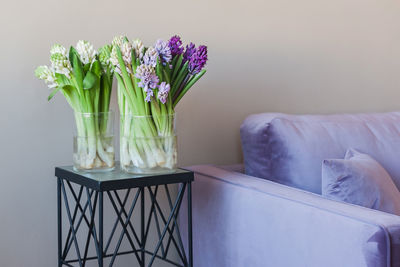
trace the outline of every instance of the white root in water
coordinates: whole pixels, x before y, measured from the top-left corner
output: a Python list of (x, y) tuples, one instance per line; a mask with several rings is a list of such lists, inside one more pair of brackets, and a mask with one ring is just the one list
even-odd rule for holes
[[(127, 147), (128, 151), (127, 152), (128, 156), (127, 157), (132, 161), (133, 165), (138, 167), (141, 168), (146, 168), (146, 163), (145, 163), (140, 155), (140, 153), (137, 148), (137, 146), (133, 138), (129, 142), (129, 146)], [(125, 152), (124, 153), (125, 155)]]
[(108, 167), (113, 167), (114, 163), (113, 159), (109, 157), (109, 156), (104, 150), (102, 145), (101, 138), (98, 138), (97, 143), (97, 152), (100, 158), (103, 162), (105, 162)]
[[(133, 166), (143, 169), (150, 169), (158, 167), (171, 169), (175, 168), (176, 162), (176, 145), (174, 140), (167, 140), (170, 138), (165, 138), (165, 146), (153, 140), (152, 141), (132, 138), (127, 145), (126, 138), (123, 138), (121, 149), (121, 161), (125, 166), (129, 166), (132, 161)], [(141, 148), (140, 152), (138, 148)], [(129, 154), (129, 157), (126, 155)]]
[(78, 140), (77, 145), (78, 145), (77, 152), (73, 157), (74, 161), (79, 167), (81, 169), (88, 169), (107, 167), (114, 167), (114, 152), (105, 152), (108, 151), (113, 151), (113, 147), (104, 150), (101, 139), (97, 139), (97, 147), (96, 144), (95, 138), (88, 138), (86, 139), (82, 139)]
[[(120, 157), (121, 159), (121, 164), (124, 166), (129, 166), (129, 165), (131, 161), (129, 154), (128, 143), (126, 139), (127, 138), (122, 138), (121, 143), (121, 153)], [(136, 162), (132, 163), (135, 164), (135, 163)]]
[(95, 138), (89, 137), (88, 138), (88, 153), (86, 159), (86, 163), (85, 167), (89, 169), (92, 168), (93, 168), (95, 157), (96, 159), (96, 142)]

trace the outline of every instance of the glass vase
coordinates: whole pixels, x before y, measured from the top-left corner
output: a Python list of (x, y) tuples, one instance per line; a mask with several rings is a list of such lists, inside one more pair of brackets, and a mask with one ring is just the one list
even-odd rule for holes
[(142, 174), (153, 174), (168, 173), (176, 171), (177, 165), (177, 140), (175, 124), (175, 115), (143, 116), (138, 116), (130, 114), (122, 114), (120, 121), (120, 159), (121, 169), (129, 173)]
[(75, 121), (76, 125), (75, 130), (73, 146), (73, 163), (74, 169), (81, 171), (96, 172), (113, 170), (115, 167), (114, 131), (114, 113), (111, 111), (108, 112), (92, 113), (83, 113), (75, 112)]

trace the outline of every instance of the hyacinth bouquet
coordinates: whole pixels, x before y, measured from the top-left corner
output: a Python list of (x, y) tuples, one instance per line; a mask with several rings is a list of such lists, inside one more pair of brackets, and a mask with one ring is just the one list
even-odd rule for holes
[(145, 47), (139, 39), (131, 41), (123, 35), (113, 39), (110, 60), (114, 69), (114, 74), (118, 82), (118, 100), (121, 116), (120, 135), (120, 151), (121, 165), (122, 169), (132, 172), (147, 173), (161, 172), (175, 169), (177, 161), (176, 149), (176, 138), (174, 122), (175, 107), (192, 86), (205, 74), (206, 70), (203, 69), (207, 60), (207, 46), (195, 46), (192, 42), (184, 48), (180, 36), (173, 36), (169, 41), (157, 40), (154, 46)]
[(97, 169), (106, 169), (114, 167), (114, 151), (112, 137), (112, 131), (110, 132), (110, 122), (112, 119), (110, 115), (109, 108), (113, 77), (113, 68), (110, 62), (110, 56), (112, 49), (111, 45), (106, 45), (97, 52), (89, 42), (85, 41), (79, 41), (75, 47), (71, 46), (68, 52), (65, 47), (57, 44), (52, 47), (50, 53), (51, 66), (40, 66), (36, 69), (35, 74), (38, 78), (44, 80), (52, 90), (48, 98), (50, 100), (59, 91), (63, 94), (67, 101), (74, 111), (76, 126), (76, 135), (74, 138), (74, 166), (78, 169), (88, 170)]

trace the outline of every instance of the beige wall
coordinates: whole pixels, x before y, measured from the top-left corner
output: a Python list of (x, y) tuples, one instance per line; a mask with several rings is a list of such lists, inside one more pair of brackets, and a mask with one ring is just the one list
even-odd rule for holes
[(185, 40), (209, 45), (208, 74), (191, 91), (178, 106), (179, 155), (180, 165), (207, 163), (225, 164), (239, 162), (241, 158), (238, 128), (241, 122), (247, 115), (258, 112), (274, 111), (297, 113), (314, 113), (384, 111), (398, 109), (400, 96), (400, 3), (395, 0), (264, 0), (144, 1), (65, 0), (9, 1), (3, 0), (0, 15), (1, 48), (0, 53), (0, 147), (1, 151), (0, 166), (0, 265), (10, 267), (28, 266), (53, 267), (55, 262), (55, 181), (52, 177), (54, 165), (71, 164), (72, 113), (60, 94), (50, 103), (46, 102), (48, 91), (41, 81), (35, 79), (33, 72), (37, 65), (48, 63), (48, 52), (52, 43), (73, 44), (79, 39), (88, 39), (98, 46), (112, 39), (114, 35), (124, 33), (131, 37), (141, 37), (148, 46), (158, 37), (165, 38), (178, 32)]

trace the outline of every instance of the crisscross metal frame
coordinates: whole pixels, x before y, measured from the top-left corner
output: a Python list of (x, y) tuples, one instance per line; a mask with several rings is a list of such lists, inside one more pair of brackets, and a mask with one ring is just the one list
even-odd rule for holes
[[(57, 178), (58, 241), (58, 266), (75, 266), (84, 267), (90, 259), (97, 261), (99, 267), (106, 266), (103, 259), (110, 258), (107, 266), (112, 267), (119, 255), (131, 254), (139, 267), (151, 267), (156, 259), (164, 261), (172, 266), (193, 267), (191, 192), (191, 181), (180, 183), (176, 196), (171, 194), (167, 184), (130, 188), (121, 190), (99, 191), (87, 187), (83, 185), (73, 185), (71, 181)], [(179, 212), (186, 191), (188, 202), (188, 228), (187, 252), (181, 236), (178, 220)], [(104, 200), (111, 202), (114, 221), (108, 235), (104, 235)], [(160, 193), (160, 188), (162, 188), (168, 202), (168, 207), (163, 209), (157, 200)], [(68, 223), (66, 234), (63, 240), (62, 217), (62, 211), (65, 211)], [(157, 244), (149, 244), (148, 239), (151, 229), (156, 230)], [(169, 259), (171, 248), (176, 252), (179, 262)], [(135, 215), (140, 217), (140, 227), (136, 228), (132, 220)], [(120, 251), (123, 239), (129, 243), (129, 250)], [(79, 243), (82, 239), (82, 234), (85, 235), (84, 249), (82, 250)], [(145, 202), (146, 194), (150, 202), (149, 208), (146, 212)], [(95, 255), (90, 255), (89, 248), (92, 243), (94, 247)]]

